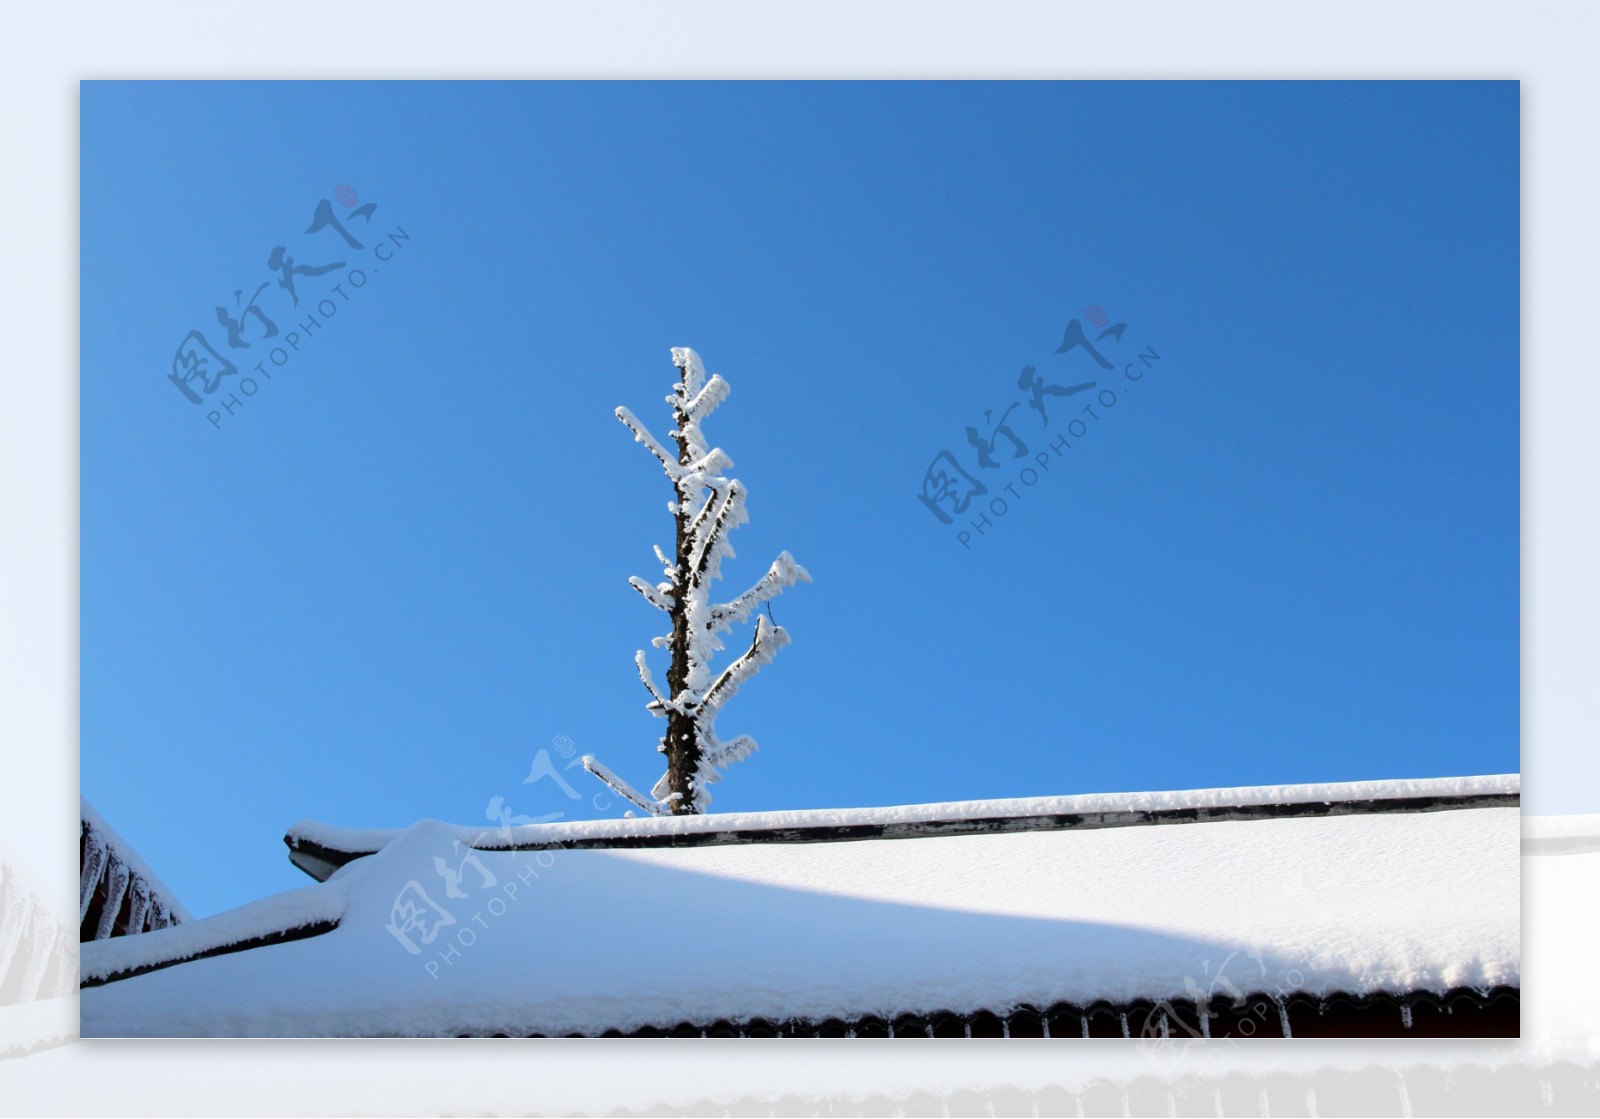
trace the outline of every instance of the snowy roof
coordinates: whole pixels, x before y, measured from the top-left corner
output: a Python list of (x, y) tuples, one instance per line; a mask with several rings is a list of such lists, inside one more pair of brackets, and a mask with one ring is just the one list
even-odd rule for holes
[[(883, 807), (667, 816), (566, 822), (493, 828), (453, 826), (451, 836), (479, 850), (512, 850), (680, 846), (905, 838), (1017, 831), (1102, 828), (1298, 816), (1316, 816), (1512, 805), (1519, 802), (1519, 775), (1503, 775), (998, 799)], [(374, 853), (404, 834), (404, 829), (355, 829), (302, 820), (285, 834), (291, 861), (320, 882), (349, 861)]]
[(82, 835), (79, 893), (81, 937), (86, 940), (108, 938), (193, 919), (190, 914), (126, 839), (113, 829), (85, 797), (80, 796)]
[[(1197, 826), (1075, 827), (833, 842), (478, 851), (463, 840), (480, 833), (428, 821), (383, 837), (379, 853), (347, 864), (327, 880), (207, 919), (83, 946), (83, 1036), (588, 1034), (689, 1021), (887, 1016), (939, 1008), (958, 1013), (1069, 1001), (1164, 999), (1220, 989), (1357, 995), (1517, 987), (1520, 974), (1517, 778), (1511, 777), (1089, 798), (1104, 812), (1391, 801), (1474, 804), (1509, 796), (1513, 806), (1221, 818)], [(629, 834), (728, 833), (730, 817), (626, 821)], [(860, 811), (898, 819), (993, 818), (993, 802)], [(519, 843), (606, 827), (599, 822), (519, 828)], [(791, 825), (808, 826), (830, 814), (784, 814)]]
[(75, 1034), (75, 1000), (65, 997), (76, 991), (77, 943), (72, 925), (56, 910), (6, 843), (0, 840), (0, 1058), (31, 1052), (43, 1046), (61, 1043)]

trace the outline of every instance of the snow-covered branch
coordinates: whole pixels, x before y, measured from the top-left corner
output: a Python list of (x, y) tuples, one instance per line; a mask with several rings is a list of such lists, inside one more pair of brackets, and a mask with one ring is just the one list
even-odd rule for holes
[[(687, 535), (691, 541), (697, 541), (709, 519), (713, 516), (713, 511), (728, 500), (730, 488), (737, 485), (736, 481), (718, 477), (703, 479), (708, 492), (689, 523)], [(691, 561), (688, 569), (692, 572), (696, 569), (696, 565)]]
[(620, 796), (632, 803), (651, 816), (664, 814), (660, 805), (641, 794), (628, 783), (616, 775), (591, 755), (584, 755), (582, 761), (584, 768), (599, 779)]
[(712, 412), (729, 394), (730, 387), (724, 379), (714, 373), (704, 388), (683, 406), (684, 414), (697, 423)]
[(673, 363), (681, 371), (682, 398), (687, 401), (698, 396), (705, 384), (706, 379), (703, 364), (699, 356), (691, 347), (674, 347), (671, 352)]
[(676, 482), (684, 473), (684, 469), (678, 462), (650, 432), (646, 426), (640, 421), (625, 407), (618, 407), (615, 412), (620, 421), (632, 431), (635, 441), (645, 446), (647, 450), (661, 462), (668, 476)]
[(809, 573), (794, 560), (790, 553), (783, 551), (777, 558), (763, 577), (744, 593), (727, 603), (713, 606), (708, 614), (712, 632), (727, 630), (735, 623), (744, 621), (752, 611), (798, 582), (812, 582)]
[(758, 746), (755, 739), (748, 735), (741, 735), (726, 742), (718, 741), (703, 754), (704, 760), (709, 764), (721, 769), (746, 758), (757, 750)]
[[(732, 468), (734, 464), (730, 457), (719, 448), (715, 448), (683, 467), (678, 467), (683, 477), (698, 474), (710, 476), (717, 476), (724, 470)], [(701, 484), (706, 484), (703, 478)]]
[(688, 569), (692, 580), (699, 582), (727, 531), (743, 521), (745, 492), (738, 480), (730, 480), (724, 488), (714, 513), (707, 524), (704, 516), (712, 510), (712, 501), (708, 501), (700, 519), (696, 521), (692, 534), (692, 549), (689, 559)]
[(641, 578), (634, 576), (629, 578), (629, 584), (637, 591), (652, 605), (663, 612), (670, 613), (672, 608), (672, 601), (670, 593), (670, 585), (653, 586)]
[[(722, 561), (734, 555), (727, 536), (747, 520), (745, 487), (723, 473), (734, 465), (723, 449), (710, 447), (700, 423), (728, 397), (731, 387), (718, 375), (709, 376), (694, 350), (676, 347), (671, 353), (681, 378), (666, 401), (672, 408), (674, 428), (669, 432), (677, 453), (668, 450), (624, 407), (616, 415), (664, 466), (675, 492), (667, 507), (676, 522), (676, 547), (673, 555), (654, 549), (668, 581), (655, 585), (635, 576), (628, 583), (654, 607), (670, 615), (670, 633), (652, 638), (652, 646), (669, 650), (671, 661), (664, 689), (657, 685), (642, 651), (635, 656), (639, 675), (652, 698), (647, 708), (668, 720), (658, 750), (667, 756), (668, 767), (647, 799), (634, 792), (628, 799), (650, 812), (702, 812), (711, 800), (706, 786), (718, 779), (720, 769), (755, 752), (755, 740), (744, 735), (723, 743), (715, 733), (716, 714), (739, 687), (789, 641), (786, 631), (758, 615), (750, 647), (717, 675), (710, 664), (723, 645), (719, 636), (783, 590), (811, 577), (784, 551), (755, 585), (729, 603), (713, 605), (708, 587), (719, 578)], [(589, 768), (620, 793), (624, 784), (605, 771)]]
[(771, 625), (766, 617), (758, 615), (755, 631), (750, 648), (725, 669), (707, 691), (699, 706), (701, 712), (711, 716), (736, 693), (741, 684), (771, 660), (777, 651), (789, 643), (789, 636), (783, 628)]
[(658, 688), (648, 665), (645, 652), (640, 650), (636, 652), (635, 661), (641, 681), (653, 698), (652, 703), (648, 705), (648, 709), (664, 715), (669, 704)]

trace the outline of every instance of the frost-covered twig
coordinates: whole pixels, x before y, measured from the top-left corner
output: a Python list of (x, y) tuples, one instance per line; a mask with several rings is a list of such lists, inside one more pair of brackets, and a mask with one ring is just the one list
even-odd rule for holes
[(673, 347), (671, 353), (673, 362), (682, 374), (680, 382), (682, 390), (681, 397), (686, 399), (696, 397), (705, 385), (706, 379), (703, 364), (699, 356), (691, 347)]
[(724, 670), (706, 693), (700, 705), (702, 711), (713, 714), (736, 693), (740, 685), (773, 658), (777, 651), (789, 643), (789, 636), (783, 628), (771, 625), (766, 617), (758, 616), (754, 635), (750, 648)]
[(708, 763), (720, 769), (735, 762), (743, 760), (758, 749), (757, 741), (749, 735), (741, 735), (726, 742), (717, 742), (714, 747), (706, 752), (705, 758)]
[[(728, 483), (716, 505), (715, 513), (707, 519), (704, 515), (697, 520), (692, 535), (696, 545), (689, 558), (688, 568), (697, 580), (706, 573), (708, 565), (717, 553), (727, 531), (745, 519), (743, 487), (734, 479)], [(708, 500), (705, 512), (711, 513), (712, 503)]]
[(634, 433), (635, 441), (645, 446), (662, 464), (668, 476), (676, 481), (683, 474), (683, 468), (637, 418), (626, 407), (618, 407), (615, 415)]
[(641, 578), (635, 576), (629, 578), (629, 584), (645, 598), (652, 605), (663, 612), (670, 613), (672, 608), (670, 595), (668, 591), (661, 586), (653, 586)]
[(616, 775), (591, 755), (584, 755), (582, 761), (584, 768), (621, 796), (652, 816), (663, 814), (658, 804), (641, 794), (628, 783)]
[(684, 407), (683, 411), (692, 420), (697, 422), (703, 419), (726, 398), (730, 390), (728, 383), (718, 375), (712, 375), (708, 383)]
[(710, 611), (710, 623), (714, 632), (729, 629), (732, 624), (744, 621), (752, 611), (797, 582), (812, 582), (809, 573), (785, 550), (777, 558), (764, 576), (748, 590), (728, 603), (713, 606)]
[(653, 702), (647, 707), (652, 710), (665, 710), (668, 705), (668, 700), (662, 695), (657, 686), (648, 665), (645, 652), (640, 650), (636, 652), (635, 661), (641, 681), (653, 698)]
[(720, 474), (722, 470), (730, 469), (734, 464), (731, 458), (718, 447), (703, 454), (680, 469), (683, 475), (706, 475), (707, 479)]
[[(706, 525), (714, 516), (720, 518), (721, 512), (733, 498), (734, 490), (739, 484), (733, 480), (718, 477), (705, 479), (705, 485), (709, 491), (691, 520), (688, 529), (688, 535), (698, 541), (702, 539)], [(695, 570), (698, 566), (691, 562), (689, 570)]]

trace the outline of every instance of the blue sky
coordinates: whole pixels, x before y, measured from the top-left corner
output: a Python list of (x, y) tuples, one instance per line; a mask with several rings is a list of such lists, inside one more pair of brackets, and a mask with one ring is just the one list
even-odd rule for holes
[[(706, 427), (752, 495), (724, 587), (737, 594), (787, 548), (815, 577), (772, 604), (794, 642), (728, 706), (718, 727), (763, 745), (715, 788), (715, 811), (1514, 771), (1518, 766), (1518, 86), (1514, 83), (696, 84), (96, 83), (82, 85), (82, 788), (194, 911), (208, 913), (308, 881), (286, 862), (281, 833), (302, 816), (353, 826), (400, 826), (424, 817), (483, 824), (492, 796), (520, 815), (595, 816), (593, 778), (523, 783), (538, 752), (562, 735), (641, 786), (656, 778), (658, 733), (630, 661), (661, 624), (625, 579), (656, 574), (650, 545), (671, 543), (667, 481), (611, 414), (624, 403), (663, 434), (672, 345), (693, 345), (734, 390)], [(1023, 365), (1058, 384), (1096, 381), (1095, 390), (1009, 413), (1025, 459), (1002, 438), (986, 471), (964, 432), (1019, 401)], [(943, 450), (990, 490), (947, 527), (916, 499), (927, 468)], [(194, 406), (168, 378), (179, 344), (195, 329), (240, 370)], [(1115, 368), (1055, 348), (1091, 305), (1127, 330), (1097, 343)], [(233, 349), (215, 314), (265, 284), (257, 302), (280, 335), (249, 316)], [(267, 263), (279, 245), (302, 267), (343, 266), (295, 278), (298, 308)], [(323, 199), (361, 249), (312, 219)], [(969, 526), (994, 496), (1008, 503), (979, 536)], [(1030, 484), (1017, 472), (1043, 451), (1052, 465)]]

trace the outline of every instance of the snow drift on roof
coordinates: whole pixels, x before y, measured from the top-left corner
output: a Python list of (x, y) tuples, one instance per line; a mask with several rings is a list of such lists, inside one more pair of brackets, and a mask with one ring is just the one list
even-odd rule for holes
[[(1520, 774), (1244, 787), (1127, 793), (1105, 793), (858, 808), (795, 810), (558, 822), (507, 827), (454, 826), (450, 834), (465, 844), (497, 848), (605, 840), (611, 838), (835, 827), (916, 825), (924, 822), (1121, 813), (1145, 813), (1236, 808), (1271, 805), (1326, 804), (1409, 799), (1517, 795), (1520, 791)], [(292, 843), (307, 843), (332, 851), (366, 853), (375, 851), (402, 835), (405, 829), (367, 829), (339, 827), (304, 819), (291, 827), (286, 838)]]
[(1373, 993), (1519, 984), (1518, 810), (1479, 807), (1445, 812), (1274, 819), (1195, 826), (1029, 832), (854, 843), (473, 853), (456, 830), (430, 821), (416, 825), (330, 880), (199, 922), (84, 947), (84, 974), (90, 980), (291, 927), (338, 919), (324, 935), (201, 959), (84, 990), (81, 1027), (84, 1036), (448, 1035), (458, 1033), (587, 1033), (724, 1018), (851, 1018), (946, 1009), (960, 1013), (1050, 1002), (1179, 998), (1230, 992)]

